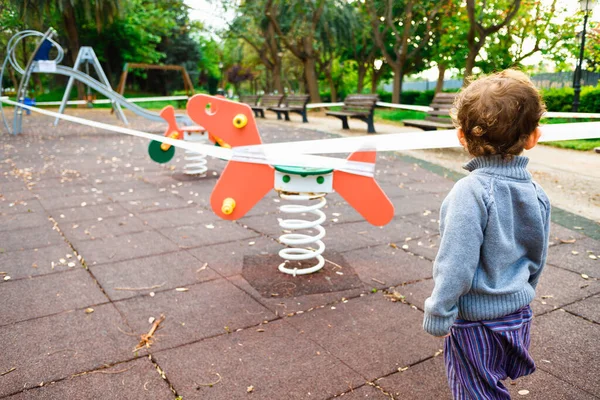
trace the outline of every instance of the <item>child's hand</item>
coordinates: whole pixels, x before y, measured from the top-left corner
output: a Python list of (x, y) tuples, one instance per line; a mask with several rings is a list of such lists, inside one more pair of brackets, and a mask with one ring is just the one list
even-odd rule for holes
[(443, 336), (434, 336), (437, 338), (445, 338), (450, 336), (450, 333), (447, 334)]

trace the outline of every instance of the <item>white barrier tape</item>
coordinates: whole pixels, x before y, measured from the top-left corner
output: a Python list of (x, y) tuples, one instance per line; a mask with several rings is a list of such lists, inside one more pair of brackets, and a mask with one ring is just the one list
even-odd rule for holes
[(343, 106), (344, 104), (343, 102), (339, 102), (337, 103), (315, 103), (307, 104), (306, 107), (307, 109), (318, 108), (323, 108), (334, 107)]
[(391, 108), (404, 109), (409, 110), (426, 112), (433, 111), (433, 108), (426, 106), (410, 105), (391, 103), (383, 102), (379, 102), (379, 100), (376, 104), (376, 105), (382, 107)]
[[(456, 136), (456, 130), (444, 130), (442, 131), (423, 131), (379, 135), (304, 141), (289, 143), (282, 143), (264, 144), (260, 146), (262, 150), (277, 154), (291, 153), (298, 154), (324, 154), (349, 153), (359, 150), (370, 151), (395, 151), (440, 148), (461, 147)], [(542, 133), (541, 142), (567, 140), (600, 138), (600, 122), (577, 123), (546, 125), (541, 127)], [(239, 152), (254, 151), (255, 146), (238, 147)]]
[(6, 98), (0, 98), (0, 101), (45, 115), (84, 125), (134, 136), (169, 144), (175, 147), (186, 149), (191, 151), (205, 154), (212, 157), (243, 162), (271, 165), (290, 165), (302, 167), (334, 169), (362, 176), (374, 177), (374, 164), (320, 156), (285, 154), (267, 154), (261, 150), (260, 146), (250, 146), (253, 150), (239, 152), (226, 148), (174, 139), (163, 136), (102, 123), (73, 116), (65, 115), (15, 102)]
[[(187, 142), (116, 126), (57, 113), (21, 104), (2, 98), (0, 101), (43, 114), (90, 126), (153, 140), (223, 159), (271, 165), (288, 165), (306, 167), (334, 169), (365, 176), (373, 176), (374, 168), (373, 164), (307, 154), (316, 154), (351, 153), (357, 151), (394, 151), (422, 149), (460, 147), (455, 130), (416, 132), (369, 136), (268, 144), (238, 147), (233, 150), (191, 142)], [(551, 141), (600, 138), (600, 122), (577, 123), (548, 125), (541, 127), (542, 133), (541, 141)]]
[[(126, 98), (127, 101), (132, 103), (139, 102), (165, 101), (183, 100), (187, 100), (190, 98), (182, 95), (182, 96), (151, 97), (135, 98)], [(36, 102), (36, 106), (53, 106), (62, 104), (62, 101), (51, 101), (47, 102)], [(84, 105), (88, 103), (86, 100), (75, 100), (71, 101), (67, 101), (67, 105)], [(99, 99), (91, 101), (92, 104), (108, 104), (113, 101), (109, 99)]]
[(547, 112), (541, 117), (544, 118), (600, 118), (600, 113), (583, 113), (563, 112)]

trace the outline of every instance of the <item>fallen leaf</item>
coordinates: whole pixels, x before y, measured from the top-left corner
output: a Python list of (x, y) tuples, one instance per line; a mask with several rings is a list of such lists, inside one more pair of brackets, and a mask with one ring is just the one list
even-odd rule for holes
[(588, 278), (589, 280), (589, 276), (586, 274), (581, 274), (581, 276), (582, 278), (587, 280)]
[(94, 312), (94, 309), (90, 307), (88, 308), (86, 308), (85, 311), (86, 314), (90, 314)]
[(247, 387), (247, 392), (249, 393), (253, 392), (254, 388), (254, 386), (250, 385), (252, 386)]
[(176, 288), (175, 290), (179, 292), (185, 292), (189, 290), (188, 288)]
[(8, 275), (7, 275), (5, 276), (4, 276), (3, 280), (6, 281), (10, 280), (12, 278)]
[(570, 252), (574, 255), (578, 255), (580, 253), (577, 251), (572, 251)]
[(155, 317), (150, 317), (148, 320), (149, 323), (151, 324), (156, 320)]
[(75, 267), (75, 263), (74, 262), (70, 262), (66, 265), (69, 265), (67, 266), (71, 268)]
[(576, 242), (576, 239), (572, 239), (566, 240), (564, 239), (560, 239), (560, 242), (566, 244), (571, 244)]
[(519, 395), (524, 396), (529, 394), (529, 390), (523, 389), (524, 390), (519, 390), (518, 393)]
[(578, 230), (583, 230), (583, 228), (579, 226), (574, 226), (573, 229)]
[(214, 225), (213, 224), (209, 224), (204, 226), (208, 229), (214, 229)]
[(395, 249), (399, 248), (398, 247), (395, 243), (390, 243), (389, 246)]
[(597, 256), (593, 254), (589, 254), (588, 257), (593, 260), (596, 260), (598, 257)]

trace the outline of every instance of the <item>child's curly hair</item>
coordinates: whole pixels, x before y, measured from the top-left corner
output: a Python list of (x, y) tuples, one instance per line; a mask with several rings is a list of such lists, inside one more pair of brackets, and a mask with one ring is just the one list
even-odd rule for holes
[(538, 125), (541, 117), (546, 110), (544, 103), (538, 91), (526, 75), (519, 71), (510, 69), (474, 80), (457, 95), (451, 114), (454, 125), (463, 130), (469, 153), (474, 156), (500, 155), (504, 158), (509, 158), (522, 152), (526, 141)]

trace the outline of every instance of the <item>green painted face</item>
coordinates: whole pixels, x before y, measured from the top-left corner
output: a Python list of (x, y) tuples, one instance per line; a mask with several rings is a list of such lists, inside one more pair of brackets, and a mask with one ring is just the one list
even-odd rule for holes
[(171, 160), (175, 153), (175, 147), (171, 146), (168, 151), (163, 151), (161, 147), (162, 143), (154, 140), (149, 143), (148, 152), (152, 160), (158, 163), (165, 163)]

